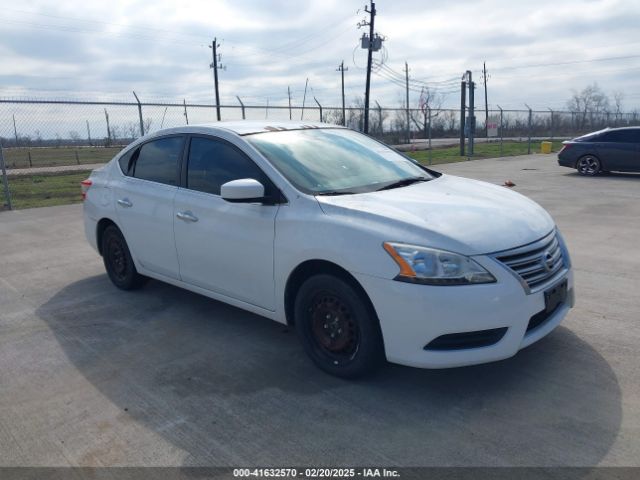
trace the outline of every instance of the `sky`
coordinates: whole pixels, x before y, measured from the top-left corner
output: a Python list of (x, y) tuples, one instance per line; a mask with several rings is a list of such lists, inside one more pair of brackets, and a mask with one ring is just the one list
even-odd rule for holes
[[(142, 101), (163, 100), (214, 103), (210, 44), (216, 36), (224, 69), (219, 71), (221, 104), (237, 104), (236, 95), (247, 104), (285, 105), (289, 86), (294, 105), (301, 105), (308, 78), (307, 105), (315, 98), (325, 106), (341, 104), (339, 63), (344, 60), (347, 104), (364, 95), (366, 51), (360, 48), (359, 38), (366, 29), (358, 29), (357, 23), (367, 18), (364, 0), (268, 1), (244, 0), (186, 0), (182, 2), (155, 0), (97, 2), (72, 0), (1, 2), (0, 59), (0, 97), (87, 99), (132, 101), (134, 89)], [(622, 92), (625, 112), (640, 107), (640, 1), (636, 0), (510, 0), (378, 0), (375, 30), (385, 38), (383, 50), (374, 54), (371, 99), (386, 107), (400, 106), (405, 94), (403, 83), (405, 62), (409, 65), (411, 106), (418, 107), (423, 86), (429, 87), (443, 107), (458, 107), (460, 78), (469, 69), (477, 83), (476, 107), (484, 106), (482, 75), (483, 61), (488, 71), (487, 91), (489, 107), (525, 109), (525, 103), (538, 110), (563, 109), (571, 93), (595, 82), (607, 93)]]

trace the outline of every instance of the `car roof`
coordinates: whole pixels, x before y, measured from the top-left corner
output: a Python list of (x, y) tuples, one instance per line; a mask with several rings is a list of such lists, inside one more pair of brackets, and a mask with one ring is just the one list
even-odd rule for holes
[(239, 135), (246, 135), (274, 131), (298, 130), (307, 129), (332, 128), (346, 128), (342, 126), (318, 122), (292, 121), (271, 121), (267, 120), (259, 121), (252, 121), (242, 120), (240, 121), (224, 121), (212, 123), (198, 124), (165, 129), (154, 132), (154, 136), (176, 133), (214, 133), (221, 130), (231, 131)]

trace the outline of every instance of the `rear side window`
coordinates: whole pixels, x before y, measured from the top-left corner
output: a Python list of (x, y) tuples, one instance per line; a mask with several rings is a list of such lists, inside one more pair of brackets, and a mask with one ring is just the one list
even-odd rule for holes
[(136, 159), (133, 173), (133, 177), (174, 186), (178, 184), (178, 166), (184, 142), (184, 137), (180, 136), (174, 136), (151, 141), (142, 145)]
[(634, 143), (640, 142), (638, 131), (631, 129), (626, 130), (620, 130), (610, 131), (603, 134), (598, 140), (605, 142)]
[(220, 195), (220, 188), (222, 184), (236, 179), (252, 178), (261, 182), (265, 187), (265, 194), (269, 195), (270, 187), (270, 182), (262, 171), (254, 162), (238, 149), (225, 141), (200, 137), (193, 137), (190, 144), (187, 177), (187, 187), (193, 190)]

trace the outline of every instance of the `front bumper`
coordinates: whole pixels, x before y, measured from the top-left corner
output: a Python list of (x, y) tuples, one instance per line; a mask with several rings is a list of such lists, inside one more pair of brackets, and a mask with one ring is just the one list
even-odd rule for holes
[[(528, 295), (515, 276), (505, 268), (497, 267), (495, 261), (487, 257), (474, 258), (489, 269), (497, 279), (497, 283), (465, 286), (432, 286), (406, 283), (360, 274), (354, 274), (370, 297), (379, 318), (384, 341), (386, 357), (390, 362), (422, 368), (447, 368), (491, 362), (511, 357), (521, 349), (535, 342), (548, 334), (560, 323), (574, 303), (573, 273), (571, 269), (548, 288), (567, 279), (567, 297), (541, 325), (526, 331), (532, 316), (545, 309), (544, 290)], [(507, 328), (506, 333), (494, 344), (480, 347), (445, 350), (425, 350), (425, 346), (438, 337), (445, 335), (502, 328)]]

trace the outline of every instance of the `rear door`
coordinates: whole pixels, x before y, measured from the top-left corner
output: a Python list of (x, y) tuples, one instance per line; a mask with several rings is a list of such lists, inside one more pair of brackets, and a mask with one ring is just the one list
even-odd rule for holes
[(179, 188), (174, 201), (174, 230), (182, 280), (193, 285), (215, 292), (270, 310), (275, 310), (273, 269), (274, 255), (275, 220), (279, 205), (265, 205), (257, 203), (230, 203), (220, 198), (220, 186), (228, 181), (245, 178), (253, 178), (265, 185), (265, 193), (273, 194), (275, 187), (256, 164), (236, 146), (220, 138), (208, 136), (192, 136), (183, 173), (183, 188)]
[(177, 189), (179, 177), (179, 165), (186, 137), (179, 135), (173, 135), (152, 140), (139, 147), (127, 161), (122, 161), (120, 167), (125, 175), (118, 175), (112, 184), (115, 195), (117, 216), (124, 236), (135, 260), (145, 269), (175, 279), (179, 279), (179, 269), (173, 234), (173, 202)]
[(621, 171), (638, 169), (639, 158), (640, 152), (638, 148), (639, 141), (638, 136), (638, 131), (635, 129), (622, 129), (605, 132), (597, 139), (597, 150), (604, 170), (617, 170)]

